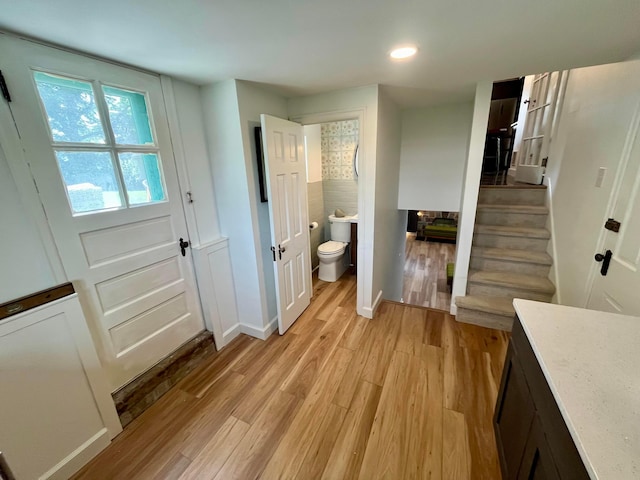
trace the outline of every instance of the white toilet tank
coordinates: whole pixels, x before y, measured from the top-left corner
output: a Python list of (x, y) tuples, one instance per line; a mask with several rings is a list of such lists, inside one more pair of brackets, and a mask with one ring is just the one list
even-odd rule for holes
[(339, 217), (334, 216), (336, 215), (329, 215), (330, 231), (330, 238), (334, 241), (338, 241), (348, 243), (351, 241), (351, 216)]

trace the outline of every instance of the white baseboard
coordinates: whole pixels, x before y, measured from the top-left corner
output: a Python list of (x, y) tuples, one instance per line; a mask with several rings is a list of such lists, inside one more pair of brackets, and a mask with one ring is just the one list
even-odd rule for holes
[(52, 468), (41, 476), (40, 479), (57, 480), (64, 480), (69, 478), (96, 456), (111, 443), (107, 429), (103, 428)]
[(450, 306), (450, 314), (455, 316), (457, 313), (457, 306), (453, 302)]
[(278, 320), (277, 316), (271, 320), (267, 326), (261, 329), (254, 326), (243, 324), (239, 324), (240, 332), (253, 337), (258, 338), (262, 340), (266, 340), (273, 332), (277, 330), (278, 326)]
[(217, 350), (219, 350), (223, 347), (225, 346), (235, 338), (241, 333), (241, 325), (239, 324), (234, 325), (234, 326), (223, 333), (223, 340), (222, 343), (224, 344), (217, 348)]
[(362, 307), (362, 313), (361, 315), (366, 318), (372, 319), (382, 299), (383, 290), (380, 290), (372, 306), (370, 307)]

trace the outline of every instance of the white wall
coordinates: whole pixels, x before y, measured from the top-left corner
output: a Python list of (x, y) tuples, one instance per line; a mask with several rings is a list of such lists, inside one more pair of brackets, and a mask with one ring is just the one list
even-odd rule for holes
[(0, 231), (0, 304), (5, 302), (53, 286), (57, 283), (37, 228), (28, 211), (24, 206), (2, 150), (0, 147), (0, 220), (2, 224)]
[(307, 172), (307, 183), (312, 183), (322, 181), (322, 162), (321, 139), (321, 127), (320, 123), (315, 125), (308, 125), (304, 126), (304, 131), (306, 146), (305, 152), (306, 156)]
[[(556, 252), (554, 256), (554, 280), (558, 293), (558, 299), (562, 304), (582, 307), (586, 305), (595, 264), (593, 257), (598, 250), (600, 236), (603, 231), (604, 222), (610, 210), (609, 200), (631, 122), (640, 101), (640, 61), (635, 61), (570, 70), (565, 98), (556, 136), (550, 148), (549, 160), (545, 181), (548, 186), (553, 205), (550, 214), (554, 228), (552, 235), (555, 241)], [(595, 187), (599, 167), (608, 168), (602, 187)]]
[(289, 99), (288, 104), (289, 115), (292, 120), (307, 124), (355, 118), (360, 120), (359, 185), (358, 212), (360, 221), (358, 225), (358, 292), (357, 309), (359, 314), (369, 317), (373, 315), (374, 302), (381, 292), (373, 292), (374, 241), (376, 152), (378, 85), (348, 89), (327, 93)]
[(385, 90), (382, 86), (379, 91), (377, 133), (375, 195), (375, 250), (372, 292), (382, 291), (383, 298), (400, 302), (402, 295), (405, 255), (407, 211), (397, 207), (398, 190), (401, 160), (401, 142), (402, 118), (399, 109), (387, 95)]
[(468, 155), (464, 172), (464, 181), (461, 200), (456, 248), (455, 270), (452, 289), (452, 298), (451, 313), (456, 314), (455, 297), (466, 295), (466, 291), (477, 204), (480, 182), (484, 149), (492, 92), (492, 82), (486, 81), (477, 84), (474, 103), (472, 123), (468, 146)]
[(272, 244), (271, 239), (269, 208), (268, 203), (260, 203), (259, 182), (254, 134), (254, 127), (260, 126), (260, 114), (267, 114), (287, 119), (287, 104), (284, 98), (267, 91), (250, 82), (236, 81), (242, 138), (247, 175), (249, 200), (251, 215), (246, 221), (251, 221), (254, 234), (254, 249), (259, 267), (258, 276), (262, 301), (263, 323), (262, 328), (268, 336), (277, 326), (277, 304), (273, 261), (270, 249)]
[(200, 88), (205, 122), (205, 129), (214, 182), (214, 186), (220, 224), (221, 234), (228, 238), (240, 324), (258, 331), (263, 329), (267, 321), (264, 306), (259, 272), (262, 267), (257, 256), (254, 226), (254, 214), (251, 204), (250, 190), (253, 190), (253, 183), (249, 183), (249, 175), (244, 154), (244, 143), (238, 101), (237, 84), (234, 79)]
[(402, 136), (398, 201), (397, 205), (399, 209), (414, 210), (459, 211), (464, 169), (467, 158), (467, 151), (473, 112), (473, 103), (466, 103), (443, 105), (426, 108), (406, 110), (402, 112)]

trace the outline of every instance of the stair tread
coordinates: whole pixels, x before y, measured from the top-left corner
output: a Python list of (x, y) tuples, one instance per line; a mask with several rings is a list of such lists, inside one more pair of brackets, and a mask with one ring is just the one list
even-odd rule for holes
[(512, 318), (514, 316), (515, 312), (512, 299), (504, 297), (473, 295), (468, 295), (466, 296), (459, 296), (455, 298), (455, 303), (458, 308), (462, 308), (479, 311), (492, 314), (504, 316)]
[(476, 256), (484, 258), (512, 261), (513, 262), (530, 263), (544, 265), (552, 265), (552, 257), (545, 252), (527, 250), (483, 247), (474, 246), (472, 250), (472, 256)]
[(545, 239), (549, 239), (550, 235), (549, 231), (543, 228), (525, 227), (519, 227), (501, 226), (491, 225), (475, 224), (475, 233), (500, 235), (505, 236), (534, 238)]
[(548, 214), (548, 208), (544, 206), (532, 205), (518, 205), (492, 204), (484, 203), (477, 206), (478, 210), (482, 210), (495, 212), (512, 213), (518, 213), (540, 215), (544, 215)]
[(507, 185), (481, 185), (480, 188), (483, 189), (520, 189), (524, 190), (539, 189), (546, 190), (548, 186), (544, 185), (539, 185), (527, 184), (519, 183), (521, 184)]
[(555, 293), (555, 286), (545, 277), (498, 271), (476, 271), (469, 274), (469, 282), (514, 288), (536, 292), (550, 294)]

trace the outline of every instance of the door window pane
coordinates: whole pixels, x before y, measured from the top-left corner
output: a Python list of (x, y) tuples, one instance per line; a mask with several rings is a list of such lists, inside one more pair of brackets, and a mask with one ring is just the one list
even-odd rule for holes
[(96, 105), (92, 85), (88, 82), (56, 76), (40, 72), (34, 72), (34, 76), (40, 98), (44, 106), (49, 127), (53, 140), (57, 142), (70, 142), (104, 144), (105, 140), (104, 131)]
[(134, 205), (164, 201), (166, 198), (163, 186), (161, 173), (158, 156), (151, 153), (127, 153), (119, 153), (119, 160), (124, 182), (128, 197), (129, 204)]
[(110, 152), (84, 152), (57, 151), (56, 156), (60, 171), (65, 184), (69, 200), (73, 213), (80, 213), (122, 207), (122, 202)]
[(125, 90), (113, 87), (104, 86), (103, 89), (108, 109), (111, 125), (115, 138), (116, 144), (133, 145), (142, 145), (153, 144), (153, 139), (149, 119), (145, 95), (135, 92)]

